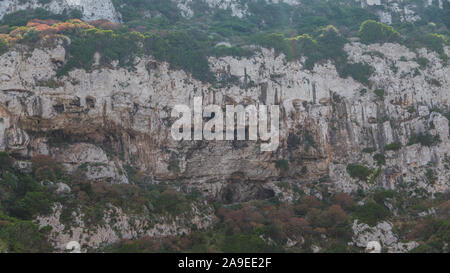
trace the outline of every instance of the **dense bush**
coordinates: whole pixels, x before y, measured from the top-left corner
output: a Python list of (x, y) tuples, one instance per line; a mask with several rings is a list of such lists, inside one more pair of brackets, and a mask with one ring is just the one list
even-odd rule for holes
[[(100, 61), (100, 65), (109, 65), (113, 61), (119, 61), (118, 65), (123, 67), (132, 65), (135, 57), (144, 54), (152, 55), (156, 58), (162, 61), (168, 61), (173, 68), (183, 69), (202, 81), (213, 81), (213, 77), (210, 71), (208, 61), (206, 55), (205, 45), (190, 33), (177, 31), (168, 33), (164, 38), (155, 34), (148, 34), (144, 35), (137, 32), (131, 32), (123, 30), (103, 30), (92, 28), (72, 36), (72, 43), (68, 46), (70, 57), (67, 63), (58, 73), (59, 76), (66, 75), (72, 68), (82, 68), (87, 70), (91, 69), (94, 62), (94, 53), (99, 52), (101, 57)], [(143, 47), (139, 46), (143, 43)]]
[(372, 172), (370, 169), (362, 165), (354, 164), (349, 164), (347, 167), (347, 171), (351, 177), (357, 179), (365, 181), (369, 177)]
[(55, 14), (45, 9), (41, 8), (36, 9), (21, 10), (8, 14), (6, 14), (1, 21), (1, 24), (5, 25), (14, 26), (25, 26), (30, 20), (35, 19), (39, 19), (46, 20), (50, 19), (64, 21), (71, 19), (79, 19), (83, 16), (79, 10), (68, 10), (70, 11), (65, 10), (62, 14)]
[(72, 41), (69, 47), (70, 58), (67, 63), (58, 73), (60, 75), (64, 75), (72, 69), (75, 68), (82, 68), (86, 70), (90, 70), (95, 60), (93, 55), (98, 51), (101, 55), (100, 64), (105, 65), (110, 63), (115, 60), (119, 61), (119, 66), (124, 66), (131, 63), (133, 60), (133, 56), (138, 50), (138, 43), (142, 36), (134, 32), (127, 32), (119, 33), (112, 30), (88, 29), (72, 37)]
[(412, 134), (409, 140), (408, 145), (413, 145), (418, 143), (424, 146), (430, 147), (436, 145), (441, 141), (439, 135), (433, 135), (428, 132), (426, 133)]
[(276, 163), (276, 168), (280, 170), (283, 173), (289, 171), (290, 166), (289, 165), (289, 161), (287, 160), (278, 160)]
[(214, 55), (217, 57), (231, 56), (238, 57), (249, 57), (253, 55), (254, 53), (252, 50), (240, 47), (233, 46), (229, 47), (224, 45), (221, 45), (214, 48)]
[(450, 222), (447, 217), (447, 219), (436, 219), (431, 217), (427, 217), (419, 222), (417, 225), (415, 225), (408, 235), (408, 240), (422, 241), (421, 245), (417, 248), (412, 251), (415, 253), (442, 253), (447, 251), (448, 243), (450, 239)]
[(114, 7), (122, 14), (122, 18), (125, 23), (130, 21), (141, 20), (143, 16), (142, 12), (150, 10), (155, 13), (158, 13), (164, 17), (174, 22), (175, 22), (181, 18), (179, 11), (177, 8), (175, 3), (171, 1), (161, 0), (113, 0)]
[(384, 155), (381, 154), (377, 154), (373, 156), (374, 161), (376, 161), (376, 163), (380, 166), (381, 166), (386, 164), (386, 159)]
[[(145, 238), (134, 241), (125, 240), (99, 250), (101, 252), (250, 252), (254, 253), (267, 252), (309, 252), (312, 244), (321, 246), (323, 252), (358, 252), (362, 249), (349, 247), (348, 242), (352, 241), (351, 223), (356, 219), (373, 227), (381, 221), (389, 220), (392, 215), (385, 205), (387, 201), (396, 208), (398, 213), (404, 213), (404, 209), (415, 205), (419, 200), (414, 201), (410, 198), (395, 191), (377, 189), (374, 194), (364, 197), (364, 204), (358, 206), (349, 194), (339, 193), (331, 196), (323, 195), (323, 201), (311, 196), (303, 196), (291, 204), (274, 203), (266, 201), (254, 201), (233, 206), (224, 207), (217, 204), (217, 211), (218, 223), (211, 229), (203, 231), (195, 231), (187, 235), (158, 238)], [(426, 219), (419, 219), (418, 226), (413, 218), (404, 219), (405, 215), (395, 218), (400, 222), (395, 224), (395, 234), (405, 239), (418, 241), (421, 245), (416, 251), (423, 252), (443, 252), (447, 236), (448, 223), (445, 219), (448, 205), (444, 202), (439, 206), (439, 219), (431, 216)], [(288, 240), (296, 240), (301, 237), (302, 244), (287, 248), (286, 244)], [(446, 201), (446, 196), (441, 198)]]
[(367, 147), (369, 148), (365, 148), (361, 151), (364, 153), (368, 153), (370, 154), (375, 152), (378, 150), (374, 147)]
[(291, 50), (289, 47), (289, 44), (283, 34), (273, 33), (261, 33), (263, 34), (258, 34), (252, 37), (251, 40), (256, 44), (269, 49), (274, 49), (276, 53), (284, 53), (288, 59), (293, 59), (292, 55)]
[(291, 58), (297, 58), (301, 56), (307, 57), (305, 65), (307, 69), (312, 69), (315, 63), (321, 59), (320, 54), (318, 50), (318, 42), (309, 35), (305, 33), (304, 35), (300, 35), (296, 37), (287, 39), (289, 46), (289, 52), (286, 54)]
[(32, 169), (35, 176), (39, 181), (46, 180), (50, 180), (61, 179), (65, 172), (63, 166), (50, 157), (46, 155), (37, 155), (32, 158)]
[(372, 20), (368, 20), (363, 22), (358, 33), (360, 37), (362, 42), (367, 44), (374, 43), (400, 42), (401, 38), (400, 33), (391, 26), (386, 25), (382, 23)]
[(383, 89), (375, 89), (374, 92), (375, 94), (378, 98), (383, 100), (385, 95), (385, 90)]
[[(167, 35), (166, 40), (167, 47), (164, 55), (159, 57), (163, 60), (167, 60), (170, 64), (176, 68), (180, 68), (192, 73), (193, 76), (203, 81), (213, 81), (213, 76), (209, 68), (209, 64), (207, 59), (205, 45), (202, 44), (201, 39), (207, 39), (202, 36), (194, 36), (193, 33), (181, 32), (176, 32), (172, 32)], [(158, 54), (153, 54), (153, 50), (149, 53), (158, 57)], [(159, 53), (161, 49), (157, 49)]]
[(7, 51), (9, 47), (9, 43), (7, 39), (3, 37), (0, 37), (0, 55), (4, 54), (6, 51), (7, 53)]
[[(46, 231), (45, 229), (39, 229), (37, 224), (35, 224), (30, 221), (21, 221), (2, 215), (0, 211), (0, 254), (3, 246), (3, 250), (11, 253), (48, 253), (53, 251), (53, 248), (48, 241)], [(2, 246), (2, 241), (4, 245)]]
[(237, 18), (232, 16), (231, 11), (227, 10), (217, 10), (213, 16), (213, 22), (211, 25), (210, 31), (224, 37), (236, 37), (236, 36), (245, 38), (253, 34), (257, 29), (256, 25), (243, 18)]
[(11, 169), (13, 165), (13, 160), (8, 153), (4, 152), (0, 152), (0, 172), (3, 172)]
[(385, 150), (390, 151), (395, 151), (400, 150), (402, 146), (401, 143), (396, 142), (392, 142), (394, 143), (391, 143), (385, 146)]
[(30, 221), (39, 215), (45, 215), (51, 212), (51, 208), (54, 200), (51, 189), (41, 185), (32, 177), (17, 171), (13, 168), (12, 159), (7, 153), (1, 152), (0, 157), (0, 252), (49, 252), (53, 250), (48, 241), (46, 235), (47, 230), (40, 230), (38, 226)]
[(225, 253), (258, 253), (266, 247), (266, 243), (256, 234), (251, 234), (247, 235), (241, 234), (237, 234), (232, 236), (231, 236), (226, 240), (224, 242), (222, 249)]
[(449, 57), (445, 54), (444, 47), (448, 42), (447, 38), (444, 35), (435, 33), (426, 33), (418, 37), (415, 41), (417, 47), (425, 47), (439, 54), (442, 60), (446, 63)]
[(385, 220), (390, 214), (389, 210), (382, 205), (378, 204), (374, 202), (369, 202), (364, 205), (360, 207), (355, 211), (354, 216), (354, 217), (362, 222), (367, 224), (371, 226), (374, 226), (381, 221)]
[(51, 212), (51, 207), (53, 203), (54, 199), (50, 191), (38, 183), (32, 177), (23, 175), (18, 173), (13, 174), (8, 172), (3, 174), (0, 183), (0, 188), (1, 192), (0, 197), (0, 208), (13, 217), (25, 220), (31, 220), (34, 216), (41, 215), (45, 215)]
[(375, 70), (373, 67), (367, 64), (363, 63), (344, 63), (343, 65), (339, 66), (338, 67), (338, 71), (341, 77), (342, 77), (346, 78), (350, 76), (355, 80), (365, 85), (369, 85), (370, 81), (370, 77), (373, 73)]
[(150, 192), (150, 199), (153, 206), (155, 212), (162, 213), (168, 213), (174, 215), (178, 215), (189, 210), (190, 206), (190, 202), (180, 193), (173, 189), (169, 188), (162, 192), (154, 191)]

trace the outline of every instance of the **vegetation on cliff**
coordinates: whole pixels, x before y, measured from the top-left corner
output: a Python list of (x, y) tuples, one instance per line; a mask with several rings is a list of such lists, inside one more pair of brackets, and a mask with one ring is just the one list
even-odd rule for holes
[[(69, 11), (61, 15), (56, 15), (41, 9), (21, 11), (4, 16), (0, 29), (0, 53), (5, 52), (7, 47), (17, 42), (26, 43), (31, 46), (47, 46), (56, 36), (65, 35), (71, 38), (72, 43), (66, 45), (70, 55), (67, 62), (58, 75), (64, 75), (74, 68), (92, 69), (94, 52), (99, 52), (101, 56), (100, 65), (110, 65), (112, 61), (118, 61), (120, 66), (127, 66), (133, 63), (135, 57), (143, 54), (152, 55), (158, 60), (167, 61), (175, 68), (185, 70), (204, 82), (212, 82), (216, 80), (209, 69), (207, 58), (211, 56), (224, 56), (249, 57), (256, 49), (248, 46), (257, 44), (284, 54), (289, 61), (297, 60), (301, 57), (306, 57), (304, 65), (308, 69), (312, 69), (315, 64), (331, 60), (336, 66), (341, 77), (351, 77), (367, 85), (374, 69), (363, 63), (349, 63), (343, 47), (349, 37), (359, 37), (363, 43), (381, 43), (392, 42), (401, 43), (412, 48), (424, 47), (437, 52), (445, 63), (449, 60), (443, 49), (444, 44), (448, 44), (448, 31), (449, 23), (446, 17), (449, 9), (447, 3), (442, 11), (427, 7), (422, 15), (425, 19), (412, 23), (395, 22), (392, 27), (376, 21), (377, 17), (368, 10), (345, 3), (322, 1), (304, 1), (300, 6), (293, 8), (284, 3), (275, 4), (263, 2), (248, 2), (248, 15), (241, 18), (233, 16), (229, 10), (212, 9), (197, 5), (193, 7), (194, 15), (186, 19), (173, 2), (155, 0), (129, 1), (114, 0), (114, 4), (123, 17), (123, 24), (119, 25), (101, 20), (87, 24), (75, 19), (81, 16), (75, 11)], [(146, 16), (141, 13), (149, 11), (150, 16)], [(230, 47), (221, 42), (231, 43)], [(46, 42), (38, 42), (39, 38)]]
[[(134, 241), (124, 240), (112, 245), (105, 246), (95, 251), (110, 252), (310, 252), (313, 245), (319, 247), (324, 252), (359, 252), (363, 250), (347, 244), (352, 240), (353, 233), (351, 226), (355, 219), (373, 226), (382, 221), (387, 220), (393, 222), (400, 238), (419, 241), (420, 247), (414, 251), (427, 252), (441, 252), (445, 250), (444, 242), (448, 242), (448, 217), (449, 209), (448, 194), (438, 194), (433, 200), (426, 194), (412, 196), (403, 190), (395, 191), (379, 190), (371, 194), (360, 193), (353, 195), (342, 193), (330, 194), (326, 188), (322, 188), (321, 199), (299, 192), (294, 202), (284, 203), (276, 197), (263, 201), (252, 201), (240, 204), (226, 205), (215, 203), (215, 214), (218, 221), (211, 230), (195, 230), (190, 234), (171, 236), (157, 239), (146, 237)], [(61, 164), (46, 156), (40, 155), (33, 158), (31, 174), (16, 168), (13, 158), (6, 153), (0, 153), (0, 252), (48, 252), (55, 251), (47, 240), (52, 228), (48, 226), (39, 228), (32, 220), (37, 216), (50, 215), (54, 203), (61, 203), (63, 208), (60, 220), (68, 229), (77, 225), (71, 217), (80, 212), (84, 213), (83, 221), (90, 227), (105, 224), (102, 217), (109, 204), (122, 208), (124, 212), (136, 215), (167, 215), (180, 216), (190, 212), (192, 202), (204, 202), (199, 194), (176, 186), (148, 184), (144, 176), (132, 167), (127, 171), (132, 185), (114, 185), (100, 182), (90, 183), (85, 176), (85, 169), (81, 167), (71, 175), (67, 174)], [(57, 183), (66, 183), (71, 187), (71, 192), (57, 192)], [(436, 213), (425, 217), (418, 216), (419, 213), (434, 208)], [(292, 188), (291, 183), (284, 187)]]
[[(143, 238), (135, 241), (123, 240), (115, 244), (104, 246), (97, 251), (114, 252), (308, 252), (318, 248), (323, 252), (359, 252), (363, 250), (349, 244), (353, 239), (352, 226), (355, 220), (373, 227), (382, 221), (392, 222), (400, 240), (413, 240), (419, 242), (418, 252), (448, 252), (449, 235), (449, 193), (427, 194), (418, 189), (413, 192), (403, 189), (400, 181), (396, 192), (380, 189), (370, 192), (359, 191), (351, 195), (343, 193), (330, 193), (323, 182), (331, 179), (327, 175), (310, 183), (315, 186), (308, 195), (301, 191), (297, 183), (277, 182), (279, 187), (294, 193), (292, 200), (283, 203), (281, 194), (268, 199), (232, 204), (209, 200), (193, 189), (188, 189), (177, 181), (155, 184), (134, 166), (122, 166), (130, 185), (89, 180), (87, 176), (89, 165), (83, 164), (69, 174), (60, 163), (47, 156), (39, 155), (32, 157), (29, 170), (18, 168), (14, 159), (3, 151), (0, 155), (0, 252), (44, 252), (55, 251), (48, 240), (52, 227), (39, 227), (34, 220), (39, 216), (52, 215), (55, 204), (62, 204), (60, 221), (65, 225), (67, 233), (76, 223), (79, 214), (88, 228), (104, 224), (104, 212), (111, 206), (119, 207), (126, 214), (154, 219), (163, 218), (190, 217), (193, 205), (204, 204), (215, 209), (214, 214), (218, 220), (210, 230), (200, 230), (195, 226), (186, 227), (193, 233), (159, 238)], [(446, 2), (443, 11), (431, 8), (424, 9), (421, 20), (414, 23), (403, 23), (396, 20), (390, 26), (377, 21), (378, 16), (365, 9), (323, 0), (302, 1), (302, 6), (293, 8), (284, 3), (248, 2), (249, 14), (239, 19), (228, 10), (208, 9), (200, 5), (195, 7), (192, 18), (184, 18), (173, 2), (158, 0), (114, 0), (114, 4), (123, 17), (123, 24), (119, 25), (105, 20), (82, 22), (79, 13), (72, 11), (57, 15), (41, 9), (22, 11), (5, 16), (0, 25), (0, 54), (5, 54), (11, 46), (22, 50), (51, 47), (61, 42), (67, 50), (66, 62), (59, 64), (58, 77), (63, 77), (74, 69), (91, 70), (104, 67), (125, 67), (133, 70), (136, 57), (150, 55), (160, 61), (167, 61), (173, 69), (182, 69), (201, 81), (214, 83), (216, 80), (208, 65), (208, 57), (233, 56), (239, 58), (250, 57), (263, 47), (285, 56), (287, 62), (301, 61), (305, 69), (312, 70), (317, 64), (332, 63), (341, 77), (350, 77), (368, 86), (374, 68), (365, 63), (351, 63), (344, 48), (345, 44), (356, 41), (366, 44), (377, 43), (400, 43), (412, 49), (425, 48), (438, 54), (445, 66), (449, 60), (443, 47), (449, 45), (450, 9)], [(345, 170), (357, 185), (364, 181), (376, 188), (375, 183), (386, 163), (385, 151), (396, 151), (403, 148), (402, 144), (395, 142), (378, 149), (369, 146), (363, 152), (375, 154), (368, 161), (349, 164)], [(287, 141), (290, 148), (304, 147), (304, 153), (318, 145), (308, 132), (301, 137), (292, 134)], [(441, 140), (438, 136), (423, 133), (411, 135), (408, 145), (436, 146)], [(281, 180), (296, 167), (300, 167), (301, 159), (280, 159), (273, 163), (279, 171)], [(168, 169), (173, 173), (180, 173), (178, 158), (173, 153)], [(437, 179), (434, 171), (430, 169), (423, 173), (423, 180), (432, 185)], [(388, 95), (383, 89), (374, 89), (378, 103)], [(430, 62), (423, 58), (416, 61), (424, 70)], [(334, 108), (340, 94), (332, 94)], [(309, 171), (305, 164), (299, 173), (304, 174)], [(438, 80), (428, 79), (436, 86), (442, 85)], [(60, 191), (60, 185), (68, 187), (69, 191)], [(418, 110), (413, 107), (407, 111), (413, 114)], [(450, 112), (442, 110), (448, 120)]]

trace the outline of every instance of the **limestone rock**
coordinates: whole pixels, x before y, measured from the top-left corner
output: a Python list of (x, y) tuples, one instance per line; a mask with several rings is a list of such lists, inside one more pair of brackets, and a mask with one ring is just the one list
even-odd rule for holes
[(376, 241), (381, 243), (382, 247), (386, 249), (391, 253), (401, 253), (408, 252), (420, 245), (416, 242), (409, 242), (405, 243), (399, 242), (398, 236), (393, 232), (392, 228), (392, 224), (384, 221), (379, 223), (375, 227), (371, 227), (366, 224), (357, 222), (359, 220), (355, 220), (352, 228), (354, 233), (353, 240), (354, 245), (361, 248), (366, 248), (369, 242)]

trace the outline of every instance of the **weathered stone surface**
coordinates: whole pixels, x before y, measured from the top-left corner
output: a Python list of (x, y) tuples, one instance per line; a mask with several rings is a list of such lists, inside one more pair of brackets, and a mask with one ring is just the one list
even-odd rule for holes
[(5, 15), (16, 11), (30, 9), (43, 8), (57, 14), (61, 14), (65, 11), (72, 9), (76, 9), (81, 11), (83, 15), (83, 19), (90, 21), (90, 20), (105, 19), (115, 22), (120, 22), (120, 15), (117, 13), (111, 0), (97, 0), (93, 1), (89, 0), (52, 0), (47, 3), (37, 0), (30, 0), (26, 1), (16, 0), (5, 0), (0, 2), (0, 20)]
[[(56, 54), (61, 56), (62, 46), (51, 50), (35, 49), (29, 57), (14, 50), (0, 57), (3, 77), (0, 81), (0, 106), (2, 117), (0, 124), (0, 148), (28, 157), (38, 154), (50, 154), (72, 169), (85, 165), (88, 169), (89, 177), (94, 180), (105, 179), (113, 183), (128, 183), (121, 165), (133, 163), (157, 182), (177, 179), (211, 196), (223, 199), (225, 191), (229, 190), (242, 193), (237, 201), (267, 196), (277, 191), (270, 183), (283, 179), (306, 187), (310, 181), (328, 177), (323, 183), (329, 183), (335, 190), (353, 191), (360, 187), (367, 189), (378, 186), (394, 189), (399, 182), (405, 182), (413, 188), (422, 187), (432, 192), (448, 190), (449, 171), (443, 163), (450, 149), (448, 120), (440, 113), (448, 111), (450, 73), (449, 66), (443, 66), (437, 54), (421, 50), (417, 54), (400, 45), (390, 44), (369, 46), (353, 42), (345, 47), (352, 61), (364, 61), (374, 66), (376, 70), (371, 79), (374, 87), (368, 88), (350, 78), (341, 79), (332, 64), (316, 65), (313, 71), (305, 70), (300, 62), (286, 62), (284, 56), (265, 50), (251, 58), (210, 58), (211, 69), (219, 76), (226, 72), (241, 81), (219, 89), (194, 79), (183, 71), (170, 70), (167, 63), (159, 63), (151, 58), (136, 59), (134, 70), (103, 68), (91, 71), (75, 70), (61, 80), (57, 87), (39, 84), (55, 78), (57, 67), (52, 60)], [(231, 141), (209, 142), (174, 142), (170, 136), (171, 110), (177, 104), (192, 104), (194, 96), (203, 96), (203, 104), (279, 104), (281, 108), (280, 148), (273, 153), (261, 152), (259, 143)], [(350, 163), (363, 163), (372, 168), (378, 168), (371, 155), (360, 152), (366, 147), (374, 147), (386, 156), (387, 162), (379, 177), (370, 183), (357, 181), (349, 177), (345, 167)], [(412, 134), (421, 132), (439, 135), (440, 142), (433, 146), (407, 145)], [(414, 73), (419, 66), (414, 60), (420, 55), (427, 58), (431, 64), (419, 74)], [(281, 159), (291, 159), (289, 171), (281, 174), (275, 163)], [(427, 183), (424, 174), (430, 167), (439, 179), (433, 184)], [(403, 147), (397, 151), (385, 151), (385, 146), (394, 142), (400, 143)], [(385, 96), (381, 101), (372, 91), (377, 88), (385, 89)], [(70, 145), (61, 146), (54, 142), (59, 138)], [(383, 51), (384, 57), (366, 52)], [(431, 77), (442, 84), (437, 86), (430, 83)], [(241, 86), (245, 80), (254, 82), (251, 86)], [(260, 194), (244, 188), (259, 189)], [(403, 56), (408, 61), (399, 61)], [(150, 63), (154, 69), (147, 69)], [(391, 70), (394, 65), (399, 69)]]
[[(443, 7), (443, 2), (449, 0), (430, 0), (416, 1), (414, 4), (409, 1), (395, 0), (354, 0), (354, 4), (357, 6), (359, 5), (364, 8), (369, 8), (375, 12), (380, 17), (380, 21), (384, 23), (391, 24), (394, 18), (404, 22), (413, 22), (422, 19), (417, 12), (422, 8), (434, 5), (442, 9)], [(227, 10), (231, 10), (232, 15), (242, 18), (243, 17), (251, 14), (248, 7), (248, 0), (203, 0), (204, 3), (211, 8), (218, 8)], [(186, 17), (192, 17), (194, 13), (192, 6), (193, 0), (175, 0), (177, 6), (180, 10), (182, 15)], [(303, 1), (299, 0), (272, 0), (266, 2), (275, 4), (281, 2), (296, 7), (302, 4)]]
[(104, 211), (103, 219), (103, 223), (95, 226), (88, 226), (84, 220), (85, 215), (81, 212), (78, 213), (74, 212), (74, 223), (70, 223), (70, 227), (61, 222), (62, 205), (56, 204), (51, 215), (44, 217), (38, 217), (36, 221), (41, 228), (49, 225), (52, 229), (49, 238), (57, 250), (62, 251), (65, 249), (67, 243), (74, 241), (79, 242), (83, 249), (90, 248), (95, 248), (116, 242), (122, 239), (134, 239), (146, 236), (153, 237), (158, 237), (174, 235), (188, 234), (194, 226), (200, 230), (210, 227), (215, 222), (214, 210), (211, 208), (200, 211), (198, 207), (192, 206), (191, 211), (185, 215), (174, 217), (159, 217), (157, 220), (152, 217), (146, 217), (142, 215), (131, 215), (126, 213), (119, 208), (111, 206)]
[(57, 186), (56, 193), (61, 194), (66, 194), (71, 192), (71, 189), (67, 184), (63, 183), (57, 183)]
[[(86, 0), (52, 0), (47, 3), (43, 3), (38, 0), (21, 1), (19, 0), (5, 0), (0, 2), (0, 20), (5, 15), (20, 10), (42, 8), (46, 9), (54, 13), (61, 14), (64, 10), (77, 9), (82, 11), (83, 19), (88, 21), (100, 19), (106, 19), (115, 22), (120, 22), (121, 16), (116, 10), (111, 0), (98, 0), (94, 1)], [(391, 24), (394, 18), (404, 22), (413, 22), (421, 19), (417, 11), (423, 8), (432, 5), (438, 5), (436, 6), (443, 9), (443, 2), (449, 0), (424, 0), (421, 2), (414, 3), (397, 0), (354, 0), (355, 5), (360, 5), (364, 8), (370, 8), (378, 14), (381, 22)], [(248, 0), (203, 0), (204, 4), (211, 8), (230, 10), (232, 15), (242, 18), (247, 15), (251, 15), (248, 6)], [(184, 17), (191, 17), (194, 15), (193, 0), (173, 0)], [(272, 0), (266, 2), (273, 3), (277, 3), (281, 2), (295, 7), (302, 4), (302, 0)]]
[(363, 223), (359, 223), (356, 219), (352, 227), (354, 232), (353, 241), (354, 245), (361, 248), (366, 248), (368, 243), (372, 241), (376, 241), (380, 243), (384, 249), (391, 253), (402, 253), (409, 252), (420, 245), (416, 242), (411, 242), (403, 243), (399, 242), (398, 236), (392, 231), (392, 224), (385, 222), (380, 222), (376, 227), (371, 227)]

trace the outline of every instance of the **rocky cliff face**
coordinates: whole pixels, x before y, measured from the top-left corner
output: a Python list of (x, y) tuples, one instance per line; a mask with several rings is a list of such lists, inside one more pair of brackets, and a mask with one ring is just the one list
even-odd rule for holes
[(72, 9), (76, 9), (81, 11), (83, 15), (83, 19), (88, 21), (100, 19), (106, 19), (115, 22), (120, 22), (120, 16), (116, 11), (111, 1), (109, 0), (97, 0), (93, 1), (89, 0), (55, 0), (47, 1), (31, 0), (27, 1), (15, 0), (5, 0), (0, 2), (0, 20), (6, 14), (12, 13), (21, 10), (43, 8), (54, 13), (59, 14)]
[[(366, 46), (358, 43), (347, 44), (346, 49), (352, 61), (364, 61), (376, 67), (370, 88), (352, 80), (340, 78), (332, 64), (318, 65), (311, 71), (303, 69), (301, 62), (286, 62), (284, 56), (265, 50), (251, 58), (210, 58), (210, 66), (218, 78), (226, 79), (227, 84), (219, 87), (197, 81), (183, 71), (170, 70), (167, 63), (161, 63), (149, 58), (136, 59), (135, 64), (131, 69), (117, 68), (99, 68), (92, 71), (75, 70), (60, 80), (55, 77), (56, 70), (65, 59), (65, 49), (61, 46), (51, 49), (36, 49), (31, 52), (12, 50), (0, 57), (2, 72), (0, 86), (0, 106), (2, 118), (0, 124), (0, 149), (9, 151), (25, 160), (36, 154), (50, 154), (72, 170), (84, 164), (88, 166), (88, 177), (95, 181), (108, 181), (112, 183), (128, 183), (122, 164), (133, 164), (150, 176), (154, 182), (177, 181), (201, 190), (204, 194), (229, 203), (270, 197), (280, 190), (272, 182), (281, 180), (297, 184), (307, 192), (314, 191), (314, 181), (322, 181), (334, 189), (348, 192), (376, 187), (395, 188), (401, 185), (414, 189), (421, 188), (434, 192), (448, 190), (449, 123), (444, 115), (448, 110), (450, 71), (437, 55), (423, 49), (417, 54), (400, 45), (392, 44)], [(170, 133), (170, 127), (174, 120), (169, 114), (177, 103), (191, 105), (195, 96), (203, 96), (203, 104), (279, 104), (281, 108), (281, 146), (276, 152), (261, 152), (259, 143), (254, 142), (224, 141), (215, 142), (173, 141)], [(361, 164), (372, 170), (371, 176), (365, 182), (351, 178), (345, 169), (350, 164)], [(409, 143), (413, 136), (427, 133), (440, 140), (430, 145)], [(369, 147), (386, 156), (386, 165), (379, 169), (371, 153), (363, 153)], [(420, 56), (429, 60), (428, 67), (421, 69), (416, 61)], [(289, 160), (288, 170), (275, 167), (280, 160)], [(399, 150), (388, 149), (393, 143)]]
[[(115, 22), (120, 22), (121, 16), (116, 10), (111, 0), (100, 0), (96, 1), (84, 0), (55, 0), (42, 2), (37, 0), (22, 1), (18, 0), (5, 0), (0, 2), (0, 19), (5, 15), (16, 11), (28, 9), (43, 8), (57, 14), (62, 14), (65, 10), (76, 9), (82, 11), (83, 19), (90, 21), (100, 19), (106, 19)], [(368, 8), (372, 9), (379, 15), (380, 19), (383, 23), (392, 23), (394, 17), (403, 22), (412, 22), (420, 20), (420, 11), (423, 7), (427, 7), (433, 5), (442, 9), (444, 2), (449, 0), (398, 1), (400, 0), (347, 0), (345, 4), (355, 5), (359, 5), (364, 8)], [(201, 1), (195, 1), (216, 9), (231, 10), (232, 16), (243, 17), (252, 13), (248, 10), (248, 1), (236, 0), (205, 0)], [(194, 14), (194, 0), (173, 0), (184, 17), (192, 17)], [(302, 4), (301, 0), (275, 0), (269, 2), (274, 4), (283, 3), (293, 6), (298, 6)]]
[[(69, 58), (62, 41), (56, 47), (30, 49), (18, 43), (0, 57), (0, 151), (7, 151), (17, 159), (17, 165), (25, 171), (30, 171), (30, 158), (40, 154), (49, 155), (63, 163), (69, 172), (82, 168), (92, 183), (130, 184), (134, 182), (125, 169), (131, 165), (140, 170), (151, 183), (175, 182), (190, 189), (195, 189), (207, 197), (225, 204), (267, 199), (276, 196), (286, 202), (295, 201), (299, 191), (321, 198), (320, 188), (325, 186), (332, 191), (354, 192), (361, 190), (369, 192), (377, 188), (404, 189), (413, 194), (446, 192), (450, 184), (449, 95), (450, 67), (437, 53), (422, 49), (412, 51), (398, 44), (365, 45), (353, 40), (345, 46), (350, 62), (368, 64), (375, 69), (368, 87), (350, 78), (341, 78), (331, 62), (314, 66), (313, 70), (305, 69), (303, 60), (288, 62), (284, 55), (263, 48), (250, 58), (209, 57), (209, 65), (218, 82), (214, 84), (201, 82), (184, 71), (171, 69), (168, 63), (157, 61), (149, 56), (136, 58), (131, 66), (124, 68), (114, 62), (105, 66), (94, 64), (91, 71), (75, 69), (58, 79), (57, 72)], [(203, 97), (203, 105), (281, 105), (280, 147), (275, 152), (262, 152), (258, 141), (174, 141), (171, 136), (171, 126), (175, 120), (171, 115), (173, 107), (180, 104), (192, 105), (195, 97)], [(74, 211), (75, 225), (64, 223), (61, 204), (56, 204), (52, 215), (36, 219), (41, 227), (52, 226), (50, 238), (55, 248), (62, 250), (68, 241), (74, 240), (93, 248), (125, 238), (132, 239), (144, 236), (163, 236), (188, 233), (195, 227), (201, 229), (210, 227), (214, 222), (214, 209), (206, 203), (193, 205), (188, 213), (175, 218), (146, 215), (133, 215), (111, 205), (104, 213), (101, 225), (89, 226), (82, 211)], [(55, 1), (44, 4), (39, 1), (0, 1), (0, 16), (22, 9), (43, 7), (55, 13), (62, 13), (64, 9), (75, 8), (82, 10), (85, 20), (106, 19), (119, 22), (121, 18), (110, 1)], [(402, 252), (416, 247), (417, 243), (400, 244), (389, 223), (383, 222), (372, 228), (355, 221), (353, 244), (363, 248), (370, 240), (379, 240), (393, 252)], [(418, 20), (420, 5), (404, 1), (362, 1), (350, 1), (376, 12), (383, 22), (391, 23), (395, 17), (405, 22)], [(241, 1), (211, 1), (206, 2), (211, 8), (231, 9), (233, 15), (242, 17), (248, 14), (248, 7)], [(177, 0), (178, 6), (186, 18), (194, 14), (191, 0)], [(367, 172), (363, 177), (350, 171), (349, 166)], [(443, 1), (424, 1), (424, 5), (435, 5), (442, 8)], [(60, 183), (58, 191), (71, 191), (67, 186)], [(302, 1), (283, 1), (291, 5), (299, 5)], [(294, 192), (286, 183), (301, 190)], [(449, 56), (450, 47), (444, 50)]]
[[(381, 22), (390, 24), (393, 22), (393, 18), (397, 18), (403, 22), (413, 22), (421, 19), (420, 12), (422, 8), (434, 5), (442, 10), (445, 0), (435, 0), (413, 1), (383, 0), (349, 0), (347, 1), (341, 1), (345, 4), (350, 5), (360, 6), (363, 8), (372, 9), (380, 18)], [(248, 8), (248, 1), (236, 0), (206, 0), (203, 2), (211, 8), (218, 8), (231, 10), (233, 16), (242, 17), (251, 14)], [(193, 0), (175, 0), (179, 9), (180, 9), (185, 17), (191, 17), (194, 13), (192, 6)], [(293, 6), (298, 6), (303, 4), (301, 0), (275, 0), (268, 3), (284, 3)]]
[(158, 237), (188, 234), (194, 229), (201, 230), (211, 227), (215, 222), (214, 210), (206, 204), (199, 204), (192, 206), (188, 212), (176, 217), (155, 217), (139, 215), (132, 215), (125, 213), (122, 209), (111, 206), (103, 212), (102, 220), (102, 224), (94, 225), (90, 225), (86, 223), (84, 214), (79, 211), (73, 213), (74, 218), (73, 223), (64, 223), (62, 220), (62, 214), (63, 208), (61, 204), (56, 204), (51, 215), (46, 217), (38, 217), (36, 221), (41, 227), (51, 226), (52, 230), (49, 239), (57, 251), (65, 250), (66, 244), (71, 241), (78, 241), (83, 248), (97, 248), (103, 246), (125, 239), (135, 239), (145, 237)]
[(393, 22), (393, 18), (398, 18), (402, 22), (412, 22), (417, 21), (421, 19), (420, 12), (421, 9), (426, 7), (435, 6), (442, 9), (444, 4), (445, 0), (440, 0), (414, 1), (406, 1), (384, 0), (356, 0), (361, 3), (362, 8), (371, 8), (375, 9), (380, 18), (380, 21), (384, 23), (390, 24)]

